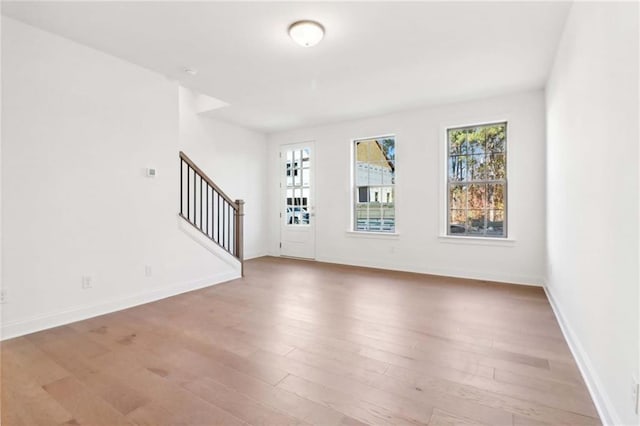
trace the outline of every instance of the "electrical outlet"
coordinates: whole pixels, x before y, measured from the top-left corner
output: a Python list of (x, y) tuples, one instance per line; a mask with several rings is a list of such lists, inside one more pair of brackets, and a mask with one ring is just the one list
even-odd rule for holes
[(88, 276), (82, 276), (81, 284), (81, 288), (84, 289), (88, 289), (93, 288), (93, 279), (92, 277), (87, 275)]
[(0, 289), (0, 304), (3, 304), (7, 302), (7, 291), (6, 289), (2, 289), (1, 291)]
[(145, 265), (145, 276), (147, 277), (151, 277), (152, 275), (152, 267), (149, 265)]

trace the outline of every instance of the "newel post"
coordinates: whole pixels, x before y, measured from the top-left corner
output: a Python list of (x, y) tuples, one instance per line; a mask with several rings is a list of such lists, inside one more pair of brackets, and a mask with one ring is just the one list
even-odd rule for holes
[(235, 219), (235, 240), (235, 252), (237, 257), (241, 263), (241, 276), (244, 276), (244, 270), (243, 266), (244, 262), (243, 251), (243, 228), (244, 206), (244, 200), (237, 200), (235, 201), (237, 208)]

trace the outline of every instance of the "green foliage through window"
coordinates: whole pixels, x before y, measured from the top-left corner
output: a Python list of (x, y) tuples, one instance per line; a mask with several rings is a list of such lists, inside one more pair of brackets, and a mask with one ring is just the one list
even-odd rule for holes
[(448, 216), (447, 231), (449, 235), (488, 236), (486, 237), (506, 237), (506, 156), (507, 122), (487, 125), (448, 129), (447, 134), (448, 157), (447, 161), (448, 177)]

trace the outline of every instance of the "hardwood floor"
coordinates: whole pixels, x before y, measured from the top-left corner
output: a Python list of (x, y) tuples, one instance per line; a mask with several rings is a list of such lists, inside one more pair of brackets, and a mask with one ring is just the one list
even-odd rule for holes
[(542, 289), (267, 257), (246, 262), (246, 278), (152, 303), (3, 342), (1, 346), (2, 364), (2, 425), (98, 425), (321, 424), (535, 425), (548, 424), (592, 425), (601, 423)]

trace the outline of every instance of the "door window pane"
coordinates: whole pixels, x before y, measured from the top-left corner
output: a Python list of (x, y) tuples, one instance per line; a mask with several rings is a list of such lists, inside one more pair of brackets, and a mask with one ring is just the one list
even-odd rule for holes
[(302, 172), (302, 180), (301, 178), (302, 184), (303, 186), (308, 187), (310, 186), (310, 169), (303, 169)]
[(290, 150), (285, 153), (285, 180), (286, 184), (285, 193), (286, 223), (289, 225), (309, 225), (310, 221), (310, 216), (309, 212), (311, 188), (310, 176), (311, 174), (310, 165), (311, 161), (310, 156), (310, 150), (307, 148)]

